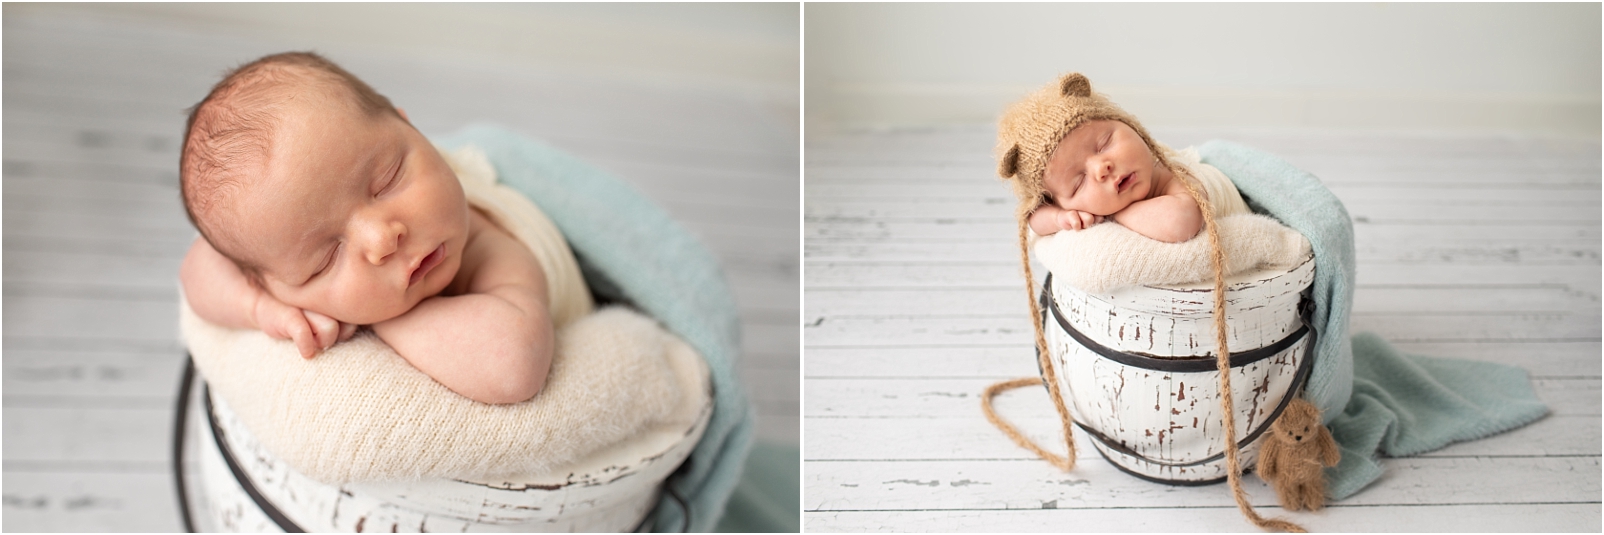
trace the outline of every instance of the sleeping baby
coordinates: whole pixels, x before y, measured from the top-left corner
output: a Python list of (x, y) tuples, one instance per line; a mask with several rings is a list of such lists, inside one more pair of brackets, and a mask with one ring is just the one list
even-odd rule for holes
[(1039, 235), (1048, 235), (1065, 230), (1082, 230), (1109, 218), (1151, 239), (1172, 243), (1188, 240), (1202, 228), (1202, 215), (1192, 197), (1170, 169), (1160, 165), (1152, 150), (1130, 126), (1120, 121), (1104, 119), (1087, 122), (1070, 131), (1058, 144), (1047, 163), (1042, 183), (1047, 192), (1044, 202), (1030, 217), (1031, 230)]
[[(1250, 211), (1230, 181), (1206, 163), (1178, 161), (1176, 153), (1163, 158), (1167, 149), (1155, 144), (1135, 119), (1104, 98), (1092, 94), (1085, 77), (1074, 73), (1049, 89), (1015, 105), (1004, 119), (1002, 141), (1014, 151), (1011, 165), (1020, 166), (1019, 158), (1046, 159), (1036, 175), (1015, 177), (1016, 183), (1029, 181), (1043, 192), (1026, 198), (1036, 205), (1028, 220), (1031, 231), (1040, 236), (1067, 230), (1081, 230), (1110, 219), (1144, 236), (1167, 243), (1187, 242), (1202, 229), (1204, 217), (1185, 180), (1177, 177), (1176, 166), (1205, 185), (1200, 194), (1213, 205), (1216, 217)], [(1059, 135), (1042, 138), (1043, 125), (1026, 123), (1047, 123)], [(1066, 96), (1079, 96), (1088, 102), (1072, 108)], [(1034, 143), (1036, 152), (1024, 147)], [(1042, 114), (1045, 108), (1058, 112)], [(1034, 139), (1019, 139), (1037, 133)]]
[[(1092, 88), (1082, 74), (1072, 73), (1029, 95), (1006, 110), (998, 125), (998, 172), (1019, 197), (1016, 213), (1022, 268), (1031, 277), (1030, 251), (1053, 272), (1055, 280), (1086, 291), (1104, 292), (1135, 285), (1194, 283), (1268, 266), (1291, 267), (1300, 263), (1310, 250), (1306, 238), (1269, 217), (1253, 214), (1230, 178), (1202, 160), (1196, 149), (1173, 150), (1154, 140), (1135, 118)], [(1218, 267), (1213, 260), (1216, 248), (1224, 254)]]
[(186, 255), (180, 274), (186, 300), (200, 318), (225, 327), (260, 330), (275, 338), (293, 341), (303, 358), (311, 358), (365, 326), (416, 368), (453, 391), (480, 402), (498, 404), (526, 401), (543, 389), (554, 349), (550, 291), (541, 263), (525, 245), (467, 203), (463, 187), (442, 155), (408, 120), (406, 113), (337, 65), (309, 52), (266, 56), (232, 71), (191, 112), (181, 154), (180, 181), (186, 211), (200, 234)]

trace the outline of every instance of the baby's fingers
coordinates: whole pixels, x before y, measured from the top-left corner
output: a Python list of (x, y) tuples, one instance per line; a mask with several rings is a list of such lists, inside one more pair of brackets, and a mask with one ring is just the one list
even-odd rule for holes
[(292, 322), (287, 329), (289, 336), (296, 346), (301, 356), (305, 359), (309, 359), (313, 357), (318, 350), (318, 344), (316, 335), (308, 324), (304, 320)]
[(341, 323), (329, 317), (309, 310), (302, 311), (315, 336), (317, 350), (326, 349), (338, 342), (341, 329)]
[(358, 327), (356, 324), (342, 323), (341, 324), (339, 339), (342, 342), (348, 340), (354, 336), (354, 334)]
[(1074, 210), (1066, 210), (1060, 213), (1060, 226), (1067, 230), (1080, 230), (1082, 227), (1079, 215), (1081, 212)]
[(1084, 211), (1076, 210), (1068, 210), (1064, 212), (1063, 227), (1070, 230), (1083, 230), (1095, 224), (1100, 221), (1100, 217)]

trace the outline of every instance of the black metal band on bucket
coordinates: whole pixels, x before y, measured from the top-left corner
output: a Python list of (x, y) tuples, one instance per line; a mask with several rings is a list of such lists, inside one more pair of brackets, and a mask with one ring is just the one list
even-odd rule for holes
[(241, 467), (225, 441), (224, 434), (217, 421), (209, 390), (209, 386), (205, 386), (202, 395), (213, 437), (220, 453), (237, 482), (263, 513), (286, 533), (305, 533), (303, 529), (291, 520), (269, 500), (261, 494)]
[(195, 370), (192, 358), (186, 353), (185, 364), (180, 381), (172, 444), (172, 465), (175, 478), (175, 487), (180, 516), (185, 533), (196, 533), (189, 505), (189, 494), (184, 472), (184, 446), (187, 427), (188, 409), (191, 402), (191, 393)]
[[(1280, 415), (1303, 386), (1315, 360), (1318, 336), (1313, 323), (1314, 303), (1307, 289), (1302, 293), (1298, 309), (1300, 328), (1290, 335), (1270, 345), (1241, 353), (1230, 354), (1230, 368), (1238, 368), (1271, 357), (1294, 346), (1307, 336), (1308, 353), (1300, 362), (1286, 394), (1267, 418), (1255, 429), (1238, 442), (1238, 448), (1245, 448), (1260, 437)], [(1043, 322), (1049, 314), (1056, 320), (1057, 324), (1079, 344), (1101, 356), (1129, 366), (1165, 372), (1184, 373), (1218, 372), (1218, 364), (1214, 358), (1163, 359), (1121, 352), (1099, 344), (1071, 326), (1063, 316), (1055, 301), (1051, 299), (1052, 277), (1050, 272), (1044, 283), (1041, 295)], [(1220, 461), (1226, 454), (1221, 452), (1200, 460), (1181, 463), (1175, 463), (1153, 460), (1077, 421), (1076, 425), (1104, 447), (1149, 464), (1171, 467), (1195, 466)], [(1225, 477), (1207, 480), (1168, 480), (1136, 472), (1111, 459), (1100, 449), (1101, 454), (1120, 470), (1145, 480), (1176, 485), (1204, 485), (1227, 481)]]
[[(1292, 383), (1288, 388), (1287, 393), (1264, 421), (1238, 442), (1238, 448), (1245, 448), (1259, 438), (1282, 413), (1306, 380), (1313, 357), (1314, 338), (1310, 336), (1310, 354), (1300, 362)], [(1210, 463), (1223, 459), (1225, 454), (1221, 452), (1200, 460), (1183, 463), (1172, 463), (1154, 460), (1137, 453), (1118, 442), (1078, 422), (1074, 423), (1106, 447), (1151, 464), (1173, 467), (1185, 467)], [(1165, 480), (1144, 476), (1155, 481), (1174, 482), (1169, 480)], [(1212, 482), (1224, 481), (1223, 477)]]
[[(1052, 275), (1048, 274), (1041, 294), (1042, 308), (1049, 311), (1059, 326), (1082, 346), (1104, 357), (1128, 366), (1164, 372), (1193, 373), (1213, 371), (1218, 368), (1214, 357), (1159, 358), (1119, 351), (1105, 346), (1091, 339), (1070, 325), (1057, 306), (1057, 302), (1051, 299)], [(1294, 345), (1309, 328), (1309, 321), (1302, 321), (1299, 329), (1281, 340), (1267, 346), (1230, 355), (1230, 366), (1234, 368), (1244, 366), (1275, 355)]]

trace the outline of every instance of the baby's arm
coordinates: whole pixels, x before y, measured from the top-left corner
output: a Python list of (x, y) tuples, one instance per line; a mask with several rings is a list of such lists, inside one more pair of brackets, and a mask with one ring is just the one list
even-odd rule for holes
[(1203, 224), (1202, 214), (1197, 205), (1190, 196), (1184, 193), (1173, 193), (1135, 202), (1111, 216), (1116, 222), (1138, 233), (1153, 239), (1169, 243), (1178, 243), (1186, 241), (1197, 235)]
[(198, 237), (186, 255), (180, 270), (180, 280), (186, 300), (198, 316), (209, 322), (226, 327), (260, 330), (275, 338), (293, 340), (303, 358), (312, 358), (319, 351), (351, 337), (356, 329), (354, 325), (341, 323), (328, 316), (286, 305), (251, 283), (233, 262), (214, 249), (203, 237)]
[(554, 349), (554, 327), (548, 309), (547, 290), (543, 270), (527, 248), (474, 212), (472, 226), (477, 228), (465, 249), (458, 279), (467, 276), (467, 288), (461, 295), (428, 297), (402, 316), (372, 325), (374, 332), (414, 366), (453, 391), (480, 402), (496, 404), (520, 402), (532, 398), (543, 388)]
[(1038, 235), (1045, 236), (1064, 230), (1081, 230), (1104, 221), (1104, 217), (1094, 215), (1088, 212), (1064, 209), (1052, 204), (1042, 204), (1031, 214), (1029, 223), (1033, 231)]

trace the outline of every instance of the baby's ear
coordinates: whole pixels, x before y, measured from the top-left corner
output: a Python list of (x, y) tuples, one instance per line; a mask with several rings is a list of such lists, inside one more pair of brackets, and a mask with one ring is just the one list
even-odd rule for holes
[(1089, 80), (1083, 75), (1079, 73), (1071, 73), (1064, 76), (1060, 81), (1061, 94), (1064, 96), (1086, 97), (1090, 96), (1092, 92)]
[(1003, 178), (1012, 178), (1018, 173), (1019, 145), (1016, 143), (1008, 149), (999, 161), (998, 173)]

